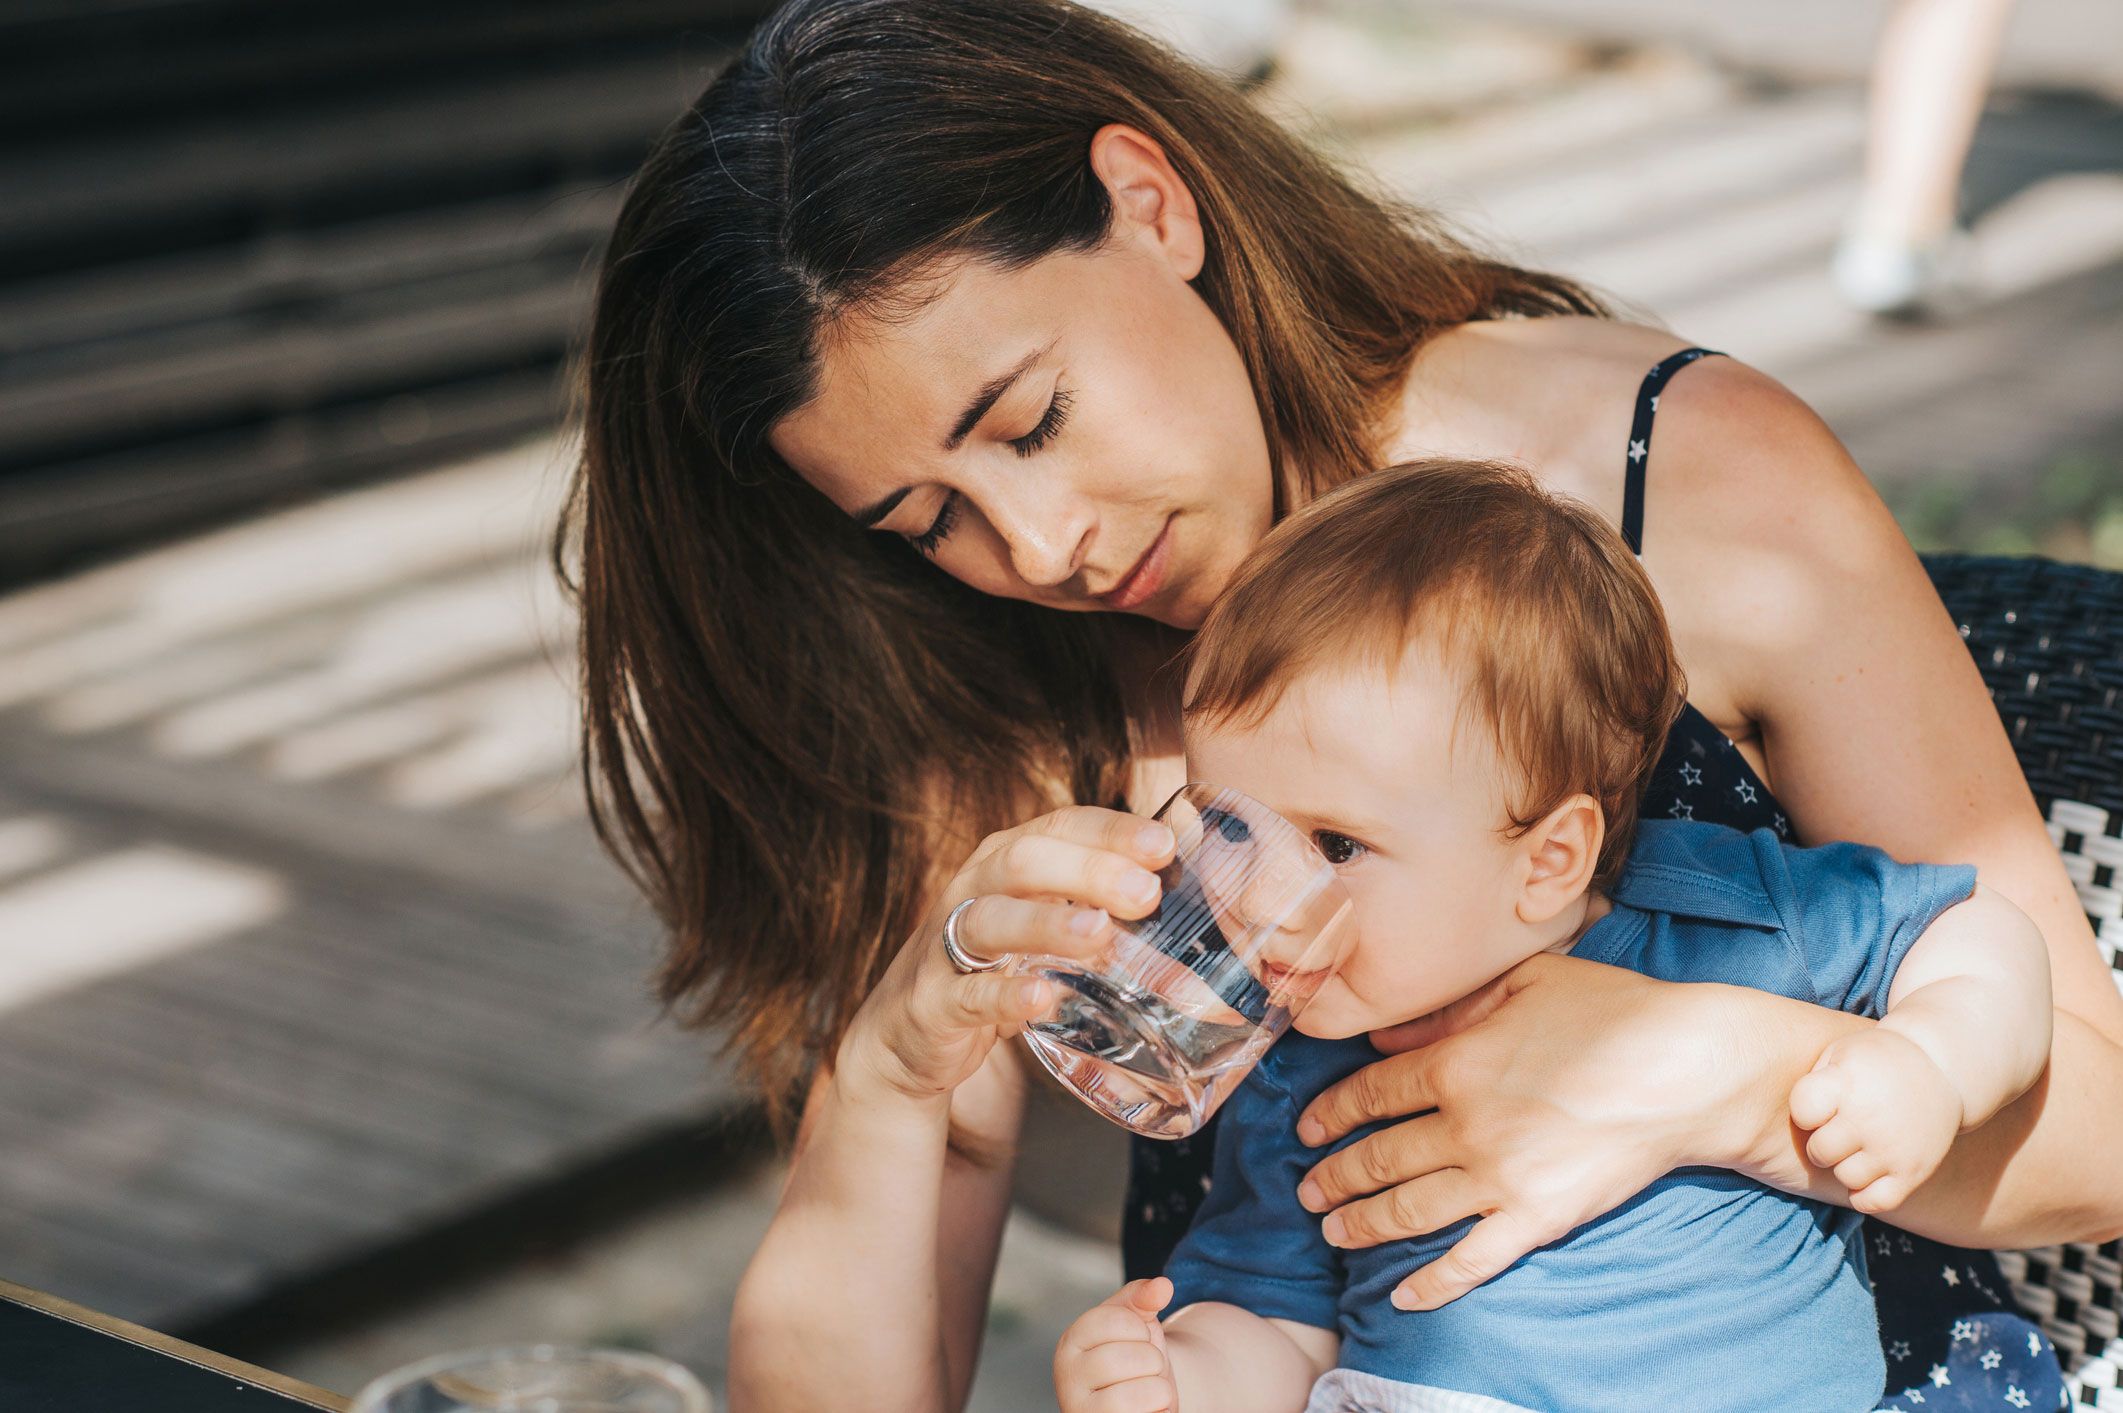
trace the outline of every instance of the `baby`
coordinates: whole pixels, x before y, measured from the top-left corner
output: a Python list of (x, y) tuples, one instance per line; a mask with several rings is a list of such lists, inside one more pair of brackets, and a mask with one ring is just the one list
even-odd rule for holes
[(1803, 849), (1710, 824), (1635, 821), (1637, 797), (1684, 697), (1676, 656), (1653, 587), (1618, 535), (1594, 513), (1507, 467), (1442, 461), (1389, 468), (1342, 487), (1276, 528), (1243, 567), (1193, 643), (1185, 706), (1188, 774), (1256, 797), (1311, 836), (1354, 898), (1357, 933), (1344, 962), (1227, 1103), (1209, 1196), (1159, 1282), (1135, 1282), (1076, 1321), (1060, 1342), (1054, 1368), (1063, 1413), (1412, 1413), (1416, 1410), (1747, 1408), (1862, 1410), (1880, 1402), (1885, 1375), (1857, 1213), (1792, 1197), (1724, 1170), (1682, 1169), (1441, 1309), (1406, 1313), (1388, 1298), (1403, 1277), (1464, 1239), (1475, 1218), (1425, 1237), (1349, 1251), (1330, 1246), (1295, 1190), (1320, 1153), (1296, 1138), (1296, 1118), (1321, 1090), (1377, 1057), (1365, 1033), (1438, 1010), (1541, 951), (1562, 952), (1666, 980), (1746, 985), (1879, 1020), (1829, 1048), (1791, 1095), (1792, 1115), (1864, 1211), (1891, 1211), (1934, 1171), (1958, 1132), (1980, 1124), (2034, 1083), (2048, 1056), (2051, 999), (2043, 941), (2027, 918), (1962, 867), (1905, 864), (1855, 844)]

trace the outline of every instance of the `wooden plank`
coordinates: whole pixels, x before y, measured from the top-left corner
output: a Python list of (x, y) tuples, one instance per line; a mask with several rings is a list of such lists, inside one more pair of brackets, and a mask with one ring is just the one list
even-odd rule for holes
[[(353, 1038), (289, 1021), (273, 1032), (245, 1005), (194, 1017), (190, 1035), (179, 1035), (166, 1014), (117, 1003), (115, 994), (138, 987), (133, 977), (87, 993), (49, 1019), (17, 1017), (0, 1038), (0, 1071), (9, 1095), (0, 1123), (16, 1161), (0, 1168), (0, 1209), (32, 1212), (61, 1233), (94, 1230), (110, 1240), (179, 1255), (209, 1281), (235, 1269), (246, 1294), (368, 1246), (386, 1243), (524, 1182), (536, 1181), (640, 1131), (712, 1104), (687, 1055), (647, 1072), (613, 1076), (604, 1107), (559, 1099), (569, 1076), (532, 1067), (480, 1088), (424, 1052), (405, 1053), (406, 1070), (391, 1071), (383, 1057), (348, 1054)], [(174, 1320), (180, 1311), (126, 1303), (124, 1289), (96, 1290), (90, 1298), (158, 1320)], [(78, 1135), (101, 1127), (120, 1162), (83, 1169), (100, 1146)], [(181, 1301), (185, 1320), (211, 1313), (195, 1290)], [(25, 1154), (46, 1159), (42, 1186), (23, 1172)], [(536, 1024), (526, 1024), (527, 1040), (512, 1051), (520, 1061), (536, 1043)], [(20, 1113), (30, 1095), (44, 1112), (32, 1123)], [(231, 1163), (254, 1169), (233, 1180)], [(319, 1194), (336, 1210), (320, 1213)]]
[(194, 1301), (231, 1302), (242, 1297), (242, 1285), (228, 1267), (202, 1268), (196, 1261), (92, 1227), (85, 1229), (56, 1224), (34, 1212), (7, 1212), (8, 1262), (12, 1274), (47, 1291), (107, 1310), (121, 1317), (154, 1324), (161, 1314), (175, 1313)]
[[(408, 1167), (393, 1154), (347, 1141), (315, 1127), (255, 1121), (253, 1113), (189, 1103), (181, 1124), (167, 1101), (150, 1097), (181, 1088), (163, 1077), (154, 1091), (143, 1085), (134, 1094), (117, 1094), (97, 1077), (76, 1073), (71, 1080), (1, 1060), (0, 1066), (21, 1093), (10, 1102), (4, 1122), (19, 1141), (0, 1153), (0, 1185), (17, 1200), (27, 1195), (43, 1203), (63, 1191), (91, 1210), (118, 1210), (115, 1198), (137, 1174), (154, 1171), (158, 1183), (198, 1184), (227, 1202), (283, 1202), (331, 1233), (357, 1231), (362, 1221), (349, 1199), (403, 1182), (405, 1197), (415, 1195)], [(330, 1151), (329, 1163), (315, 1159), (320, 1144)], [(231, 1141), (234, 1126), (242, 1126), (241, 1141)]]
[(12, 195), (0, 208), (0, 249), (18, 250), (138, 221), (225, 219), (230, 212), (280, 216), (280, 224), (303, 224), (304, 205), (352, 215), (406, 204), (405, 193), (421, 181), (453, 176), (462, 191), (522, 168), (602, 176), (645, 150), (647, 139), (677, 115), (705, 82), (705, 73), (682, 68), (667, 52), (629, 56), (589, 68), (472, 75), (459, 84), (402, 93), (378, 93), (371, 101), (296, 109), (267, 133), (252, 114), (207, 117), (123, 134), (121, 138), (13, 148), (0, 158), (0, 187)]
[[(718, 49), (731, 43), (768, 7), (767, 0), (458, 0), (448, 5), (394, 3), (277, 5), (211, 0), (159, 5), (91, 6), (80, 0), (13, 0), (0, 15), (0, 52), (13, 60), (0, 94), (0, 125), (48, 135), (53, 125), (102, 127), (167, 118), (169, 112), (242, 106), (254, 113), (290, 103), (406, 82), (416, 76), (443, 83), (471, 68), (548, 63), (557, 51), (579, 62), (592, 55), (653, 48), (678, 56), (698, 50), (703, 29)], [(239, 25), (243, 42), (228, 42)]]
[(109, 439), (110, 417), (122, 414), (122, 444), (133, 444), (241, 416), (250, 409), (328, 403), (345, 397), (415, 388), (496, 367), (558, 362), (583, 305), (580, 258), (573, 255), (551, 266), (515, 263), (421, 289), (380, 293), (365, 307), (337, 307), (316, 317), (228, 322), (94, 352), (42, 367), (30, 358), (0, 391), (0, 421), (7, 425), (6, 456), (27, 464)]
[[(260, 1298), (276, 1284), (390, 1244), (680, 1120), (729, 1102), (696, 1038), (653, 1030), (642, 975), (651, 944), (637, 910), (621, 905), (608, 880), (601, 901), (563, 904), (488, 891), (477, 877), (410, 874), (373, 857), (334, 858), (261, 831), (262, 821), (222, 812), (213, 831), (186, 830), (183, 811), (155, 813), (151, 788), (118, 802), (17, 779), (0, 790), (7, 805), (64, 814), (76, 854), (117, 847), (145, 822), (289, 874), (292, 910), (264, 926), (0, 1018), (0, 1207), (26, 1239), (17, 1269), (39, 1283), (153, 1323), (190, 1323)], [(190, 765), (190, 775), (248, 779), (230, 800), (300, 797), (303, 811), (328, 819), (342, 812), (325, 791), (273, 789), (237, 761)], [(510, 844), (460, 812), (449, 827), (498, 850)], [(579, 877), (602, 868), (578, 827), (572, 845)], [(104, 756), (121, 774), (132, 752), (105, 744)], [(547, 893), (569, 885), (548, 872)]]
[[(298, 908), (264, 928), (19, 1012), (0, 1028), (0, 1054), (59, 1076), (123, 1070), (135, 1080), (188, 1079), (208, 1095), (236, 1085), (226, 1098), (360, 1134), (397, 1123), (407, 1142), (433, 1138), (435, 1112), (450, 1114), (449, 1145), (528, 1143), (663, 1109), (675, 1098), (708, 1088), (699, 1040), (649, 1028), (654, 1013), (638, 989), (634, 958), (585, 939), (571, 954), (558, 934), (543, 965), (549, 981), (543, 995), (520, 987), (498, 996), (481, 983), (483, 938), (526, 934), (526, 919), (502, 920), (482, 906), (324, 905), (297, 879)], [(381, 935), (399, 939), (391, 951), (371, 953), (344, 968), (306, 964), (301, 958)], [(432, 959), (454, 955), (456, 980), (441, 983)]]
[[(560, 693), (560, 683), (513, 675), (542, 658), (529, 530), (504, 529), (532, 510), (522, 483), (549, 475), (547, 458), (529, 455), (421, 490), (371, 492), (344, 509), (357, 538), (390, 534), (395, 516), (498, 517), (492, 530), (421, 528), (381, 570), (251, 590), (243, 577), (296, 573), (337, 534), (327, 511), (311, 511), (34, 594), (12, 615), (11, 653), (28, 677), (16, 707), (0, 711), (0, 816), (57, 820), (62, 849), (37, 863), (42, 913), (67, 929), (65, 875), (86, 865), (160, 845), (167, 909), (180, 903), (182, 860), (267, 882), (277, 909), (142, 951), (138, 897), (80, 898), (80, 973), (100, 978), (0, 1012), (0, 1196), (10, 1268), (41, 1286), (152, 1324), (194, 1326), (326, 1272), (345, 1269), (639, 1151), (743, 1102), (701, 1038), (659, 1024), (648, 992), (657, 928), (578, 819), (524, 831), (498, 800), (417, 812), (390, 803), (391, 757), (329, 780), (283, 780), (268, 769), (278, 745), (316, 722), (485, 683)], [(204, 756), (176, 753), (159, 733), (186, 713), (214, 705), (241, 717), (245, 695), (347, 662), (356, 642), (433, 631), (474, 651), (433, 655), (420, 673), (353, 678)], [(213, 653), (222, 664), (131, 714), (61, 730), (44, 713), (77, 691), (149, 679)], [(225, 608), (154, 632), (169, 599), (197, 592)], [(562, 764), (536, 754), (515, 779), (570, 791)], [(97, 932), (109, 909), (132, 910), (127, 931)], [(127, 970), (96, 970), (97, 947), (132, 959)]]
[[(210, 525), (238, 512), (283, 507), (414, 462), (488, 449), (551, 428), (560, 410), (558, 362), (546, 361), (376, 395), (325, 408), (296, 408), (234, 425), (200, 429), (114, 449), (70, 449), (69, 459), (31, 469), (0, 470), (0, 588), (70, 567), (92, 553), (107, 553)], [(408, 413), (418, 425), (408, 433)]]
[[(172, 1019), (183, 1013), (166, 1004), (142, 1006), (133, 987), (114, 983), (101, 990), (85, 1013), (65, 1017), (65, 1026), (34, 1018), (34, 1007), (11, 1020), (6, 1062), (46, 1086), (80, 1087), (85, 1097), (101, 1088), (167, 1089), (175, 1087), (350, 1139), (396, 1142), (405, 1151), (457, 1155), (474, 1143), (504, 1160), (568, 1133), (590, 1116), (588, 1106), (567, 1095), (540, 1096), (519, 1072), (507, 1074), (507, 1087), (487, 1088), (477, 1082), (490, 1076), (384, 1065), (379, 1041), (353, 1049), (360, 1036), (314, 1028), (314, 1017), (264, 1014), (250, 1004), (223, 1007), (194, 1018), (195, 1029), (180, 1028)], [(458, 1057), (418, 1055), (432, 1066)]]
[(0, 356), (21, 357), (33, 351), (138, 335), (148, 330), (218, 319), (252, 308), (286, 309), (294, 302), (318, 303), (382, 285), (399, 284), (595, 247), (615, 218), (622, 189), (615, 183), (585, 187), (560, 186), (382, 216), (338, 226), (296, 230), (224, 247), (167, 254), (85, 271), (0, 285)]
[(0, 784), (27, 810), (55, 809), (105, 823), (146, 817), (206, 848), (251, 851), (268, 866), (299, 867), (306, 858), (373, 866), (449, 889), (476, 878), (489, 898), (534, 900), (528, 906), (557, 920), (589, 927), (607, 906), (639, 907), (631, 889), (581, 835), (566, 831), (519, 835), (494, 828), (467, 828), (463, 814), (427, 815), (395, 809), (351, 789), (290, 788), (247, 769), (173, 760), (106, 740), (59, 737), (23, 728), (0, 712)]

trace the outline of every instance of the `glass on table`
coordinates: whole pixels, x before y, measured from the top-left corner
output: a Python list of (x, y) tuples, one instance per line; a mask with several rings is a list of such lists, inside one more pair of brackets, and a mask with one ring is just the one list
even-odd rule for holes
[(682, 1366), (656, 1356), (625, 1351), (580, 1349), (551, 1345), (530, 1345), (466, 1351), (432, 1358), (385, 1374), (365, 1387), (354, 1400), (350, 1413), (711, 1413), (712, 1402), (704, 1386)]
[(1197, 782), (1182, 787), (1154, 816), (1173, 830), (1178, 851), (1162, 873), (1158, 910), (1139, 920), (1115, 919), (1111, 947), (1089, 963), (1040, 954), (1016, 959), (1015, 970), (1058, 982), (1062, 994), (1052, 1009), (1025, 1025), (1025, 1041), (1044, 1067), (1094, 1109), (1124, 1127), (1150, 1137), (1180, 1138), (1198, 1130), (1340, 964), (1354, 931), (1351, 902), (1330, 865), (1303, 833), (1263, 804), (1235, 791)]

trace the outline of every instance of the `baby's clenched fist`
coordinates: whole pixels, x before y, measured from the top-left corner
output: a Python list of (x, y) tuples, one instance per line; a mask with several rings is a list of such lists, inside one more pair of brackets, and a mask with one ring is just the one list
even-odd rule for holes
[(1850, 1191), (1852, 1208), (1867, 1214), (1892, 1212), (1935, 1171), (1962, 1127), (1963, 1099), (1944, 1072), (1916, 1042), (1882, 1025), (1834, 1041), (1794, 1088), (1789, 1100), (1792, 1123), (1811, 1134), (1805, 1149), (1810, 1163), (1829, 1171)]
[(1158, 1313), (1172, 1299), (1172, 1283), (1161, 1277), (1132, 1282), (1075, 1321), (1063, 1334), (1054, 1357), (1054, 1382), (1061, 1413), (1178, 1413), (1178, 1400)]

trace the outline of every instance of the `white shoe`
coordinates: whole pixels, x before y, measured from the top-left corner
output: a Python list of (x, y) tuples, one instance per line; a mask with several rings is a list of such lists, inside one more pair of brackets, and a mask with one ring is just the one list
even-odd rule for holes
[(1948, 317), (1964, 311), (1973, 300), (1973, 243), (1965, 232), (1957, 229), (1928, 244), (1914, 245), (1848, 236), (1836, 247), (1831, 277), (1842, 299), (1853, 308), (1879, 317), (1909, 319)]

